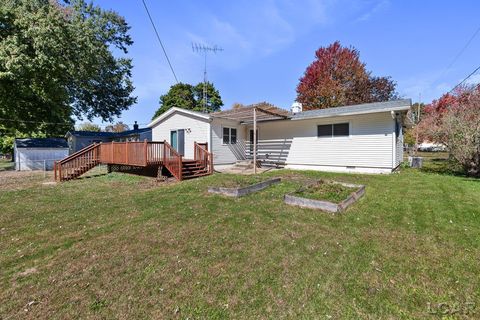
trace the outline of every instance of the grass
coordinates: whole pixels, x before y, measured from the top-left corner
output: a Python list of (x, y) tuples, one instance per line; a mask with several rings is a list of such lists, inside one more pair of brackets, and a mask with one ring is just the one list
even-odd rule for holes
[(346, 199), (351, 193), (356, 191), (356, 188), (346, 187), (342, 185), (326, 181), (321, 180), (315, 184), (307, 188), (303, 188), (299, 191), (294, 194), (297, 196), (310, 199), (319, 200), (323, 200), (338, 203)]
[[(476, 314), (480, 313), (480, 263), (480, 181), (463, 177), (429, 173), (407, 169), (400, 173), (389, 175), (356, 175), (282, 171), (270, 172), (263, 177), (282, 176), (283, 182), (246, 197), (232, 199), (206, 193), (208, 186), (220, 185), (232, 179), (232, 175), (220, 174), (178, 183), (157, 184), (150, 178), (115, 173), (53, 185), (43, 185), (43, 175), (7, 176), (0, 172), (0, 319), (124, 318), (207, 319), (243, 318), (248, 319), (312, 319), (393, 319), (436, 318), (429, 313), (428, 305), (476, 303)], [(302, 180), (327, 179), (366, 185), (366, 195), (342, 215), (333, 215), (285, 205), (282, 195), (297, 190)]]
[(4, 159), (0, 159), (0, 171), (13, 170), (14, 166), (14, 162), (13, 162), (10, 160)]
[(246, 175), (228, 174), (224, 174), (228, 176), (228, 179), (224, 179), (216, 184), (215, 187), (234, 188), (240, 188), (248, 186), (254, 184), (259, 183), (266, 180), (265, 176), (263, 175)]

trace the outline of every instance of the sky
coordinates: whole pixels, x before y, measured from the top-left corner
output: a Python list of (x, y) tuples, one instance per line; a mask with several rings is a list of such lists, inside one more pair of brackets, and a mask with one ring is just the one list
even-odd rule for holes
[[(361, 60), (374, 76), (390, 76), (397, 84), (397, 90), (402, 97), (427, 103), (447, 92), (480, 65), (480, 33), (474, 38), (466, 49), (462, 50), (480, 26), (478, 16), (480, 1), (411, 0), (285, 0), (187, 1), (145, 0), (155, 23), (179, 81), (194, 84), (203, 81), (204, 56), (192, 50), (192, 43), (222, 47), (223, 51), (207, 56), (208, 81), (212, 81), (221, 94), (226, 110), (235, 102), (248, 104), (266, 101), (288, 110), (296, 97), (296, 87), (307, 66), (314, 60), (314, 53), (319, 47), (327, 46), (337, 40), (344, 46), (352, 46), (359, 50)], [(131, 125), (135, 120), (143, 126), (149, 123), (159, 104), (160, 95), (165, 94), (175, 81), (146, 13), (141, 0), (94, 0), (95, 5), (115, 11), (126, 18), (134, 44), (130, 47), (127, 56), (133, 59), (133, 81), (138, 102), (117, 119)], [(480, 80), (477, 74), (471, 80)]]

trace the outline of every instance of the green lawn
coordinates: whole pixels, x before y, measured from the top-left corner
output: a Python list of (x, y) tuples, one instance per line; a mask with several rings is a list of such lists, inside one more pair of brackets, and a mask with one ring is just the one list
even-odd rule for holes
[[(406, 170), (392, 175), (354, 175), (283, 171), (268, 172), (266, 176), (283, 176), (284, 181), (255, 194), (236, 199), (206, 193), (208, 186), (227, 185), (233, 176), (221, 174), (178, 183), (158, 184), (148, 178), (116, 173), (54, 185), (42, 185), (43, 174), (15, 176), (13, 172), (0, 172), (0, 319), (120, 318), (125, 319), (165, 318), (192, 319), (258, 318), (325, 319), (384, 319), (441, 318), (430, 314), (438, 303), (459, 304), (461, 312), (475, 303), (476, 318), (480, 315), (480, 181), (463, 177)], [(335, 215), (284, 205), (282, 195), (296, 190), (308, 180), (322, 178), (366, 185), (366, 195), (342, 215)]]
[(13, 162), (10, 160), (4, 159), (0, 159), (0, 171), (11, 170), (15, 169), (14, 168), (14, 162)]

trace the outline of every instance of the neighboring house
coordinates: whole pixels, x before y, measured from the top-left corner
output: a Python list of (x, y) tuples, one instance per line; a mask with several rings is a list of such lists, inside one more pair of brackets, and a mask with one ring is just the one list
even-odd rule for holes
[(213, 153), (214, 164), (232, 164), (239, 160), (251, 159), (253, 148), (253, 109), (257, 109), (257, 154), (260, 162), (271, 165), (284, 166), (288, 168), (348, 172), (377, 173), (390, 173), (399, 166), (403, 158), (403, 123), (407, 112), (412, 104), (410, 99), (398, 100), (292, 113), (265, 103), (208, 114), (177, 108), (172, 108), (152, 121), (148, 126), (152, 129), (152, 140), (168, 142), (187, 159), (193, 159), (194, 142), (207, 142), (209, 150)]
[(67, 141), (63, 138), (24, 138), (20, 139), (15, 139), (14, 144), (14, 153), (15, 169), (23, 171), (30, 170), (53, 170), (54, 162), (62, 159), (68, 156), (69, 152)]
[(80, 150), (94, 143), (106, 142), (110, 142), (114, 141), (116, 142), (133, 141), (145, 141), (143, 140), (152, 141), (152, 132), (151, 128), (138, 128), (138, 125), (135, 123), (133, 131), (131, 130), (120, 132), (105, 132), (83, 131), (69, 131), (65, 136), (68, 142), (70, 153), (71, 154)]
[(446, 146), (443, 144), (426, 141), (424, 141), (418, 145), (418, 149), (419, 151), (434, 152), (442, 152), (447, 150)]

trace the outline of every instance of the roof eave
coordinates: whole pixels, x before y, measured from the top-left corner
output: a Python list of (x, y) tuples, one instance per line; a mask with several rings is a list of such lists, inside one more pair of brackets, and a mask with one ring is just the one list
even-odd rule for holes
[(315, 115), (305, 117), (301, 117), (297, 118), (293, 117), (290, 119), (296, 121), (302, 120), (313, 119), (321, 118), (338, 117), (344, 116), (359, 115), (364, 114), (381, 113), (395, 111), (408, 111), (410, 108), (410, 106), (403, 106), (399, 107), (394, 107), (382, 110), (372, 110), (358, 111), (348, 112), (337, 114)]
[(175, 112), (178, 112), (187, 114), (201, 118), (208, 120), (210, 120), (212, 116), (205, 114), (205, 115), (197, 113), (195, 113), (190, 110), (185, 109), (176, 107), (173, 107), (168, 110), (156, 118), (151, 121), (147, 126), (148, 128), (152, 128), (157, 124), (162, 121), (162, 120)]

